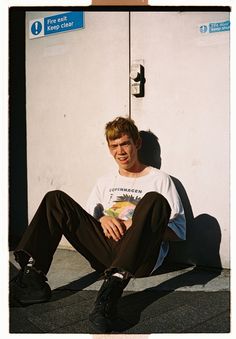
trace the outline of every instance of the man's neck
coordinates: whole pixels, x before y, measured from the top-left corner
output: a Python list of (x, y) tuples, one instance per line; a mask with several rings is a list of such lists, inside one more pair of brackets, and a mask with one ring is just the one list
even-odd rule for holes
[(119, 173), (121, 176), (132, 177), (140, 177), (145, 175), (149, 172), (149, 168), (146, 165), (139, 163), (134, 168), (126, 170), (122, 168), (119, 168)]

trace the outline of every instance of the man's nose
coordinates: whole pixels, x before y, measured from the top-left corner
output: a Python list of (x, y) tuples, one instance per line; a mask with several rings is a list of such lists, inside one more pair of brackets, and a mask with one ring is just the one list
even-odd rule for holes
[(122, 145), (118, 145), (118, 150), (117, 148), (118, 152), (119, 153), (124, 153), (124, 149)]

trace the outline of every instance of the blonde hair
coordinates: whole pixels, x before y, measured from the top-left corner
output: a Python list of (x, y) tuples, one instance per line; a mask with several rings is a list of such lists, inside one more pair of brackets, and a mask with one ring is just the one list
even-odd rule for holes
[(129, 118), (117, 117), (112, 121), (108, 122), (105, 127), (105, 134), (107, 142), (109, 142), (109, 140), (114, 140), (121, 137), (123, 134), (127, 134), (130, 138), (131, 137), (134, 143), (138, 142), (140, 139), (140, 135), (138, 129), (133, 120)]

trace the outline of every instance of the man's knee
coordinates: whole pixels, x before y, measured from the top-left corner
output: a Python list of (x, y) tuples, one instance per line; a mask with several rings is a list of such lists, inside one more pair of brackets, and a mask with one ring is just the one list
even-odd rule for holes
[(147, 204), (158, 204), (163, 206), (167, 205), (169, 209), (170, 208), (169, 204), (166, 198), (161, 194), (157, 192), (153, 191), (146, 193), (142, 199), (143, 200), (147, 202), (149, 203)]
[(49, 191), (45, 194), (44, 199), (48, 202), (46, 203), (51, 203), (55, 202), (59, 198), (65, 195), (66, 194), (62, 191), (58, 190), (51, 190), (53, 191)]
[(146, 193), (143, 198), (144, 199), (146, 199), (150, 201), (154, 201), (159, 200), (157, 201), (165, 199), (164, 196), (157, 192), (153, 191)]

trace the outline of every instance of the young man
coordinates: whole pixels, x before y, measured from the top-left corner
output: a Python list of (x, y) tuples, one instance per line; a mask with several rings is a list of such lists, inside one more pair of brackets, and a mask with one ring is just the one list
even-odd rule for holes
[(138, 156), (138, 151), (141, 146), (141, 140), (137, 127), (131, 119), (119, 117), (106, 124), (105, 133), (109, 150), (118, 166), (118, 170), (99, 179), (88, 200), (86, 211), (64, 192), (58, 191), (53, 191), (46, 194), (29, 226), (15, 251), (16, 260), (20, 263), (22, 269), (13, 283), (12, 289), (13, 297), (24, 305), (46, 301), (50, 298), (51, 290), (46, 281), (46, 275), (50, 267), (54, 254), (63, 233), (68, 240), (89, 262), (95, 270), (104, 274), (104, 281), (98, 293), (93, 310), (89, 316), (90, 322), (99, 333), (111, 333), (116, 315), (118, 301), (131, 277), (143, 277), (148, 276), (161, 265), (168, 251), (168, 240), (184, 240), (186, 231), (184, 211), (179, 196), (173, 183), (169, 176), (163, 172), (140, 162)]

